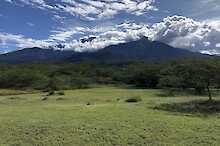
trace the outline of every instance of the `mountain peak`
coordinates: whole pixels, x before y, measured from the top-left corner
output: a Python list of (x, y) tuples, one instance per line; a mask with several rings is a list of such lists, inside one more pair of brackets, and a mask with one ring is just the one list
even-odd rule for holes
[(149, 42), (150, 41), (148, 37), (144, 36), (143, 35), (139, 41), (145, 41)]
[(64, 51), (59, 51), (51, 49), (43, 49), (36, 47), (13, 52), (4, 55), (0, 55), (0, 62), (13, 63), (34, 63), (38, 62), (42, 63), (61, 62), (78, 62), (85, 61), (103, 63), (122, 63), (130, 61), (163, 61), (182, 58), (187, 57), (203, 57), (208, 56), (198, 53), (191, 52), (186, 50), (172, 47), (161, 42), (154, 41), (150, 41), (147, 37), (142, 37), (141, 39), (134, 41), (109, 46), (99, 50), (92, 52), (78, 52), (63, 50)]

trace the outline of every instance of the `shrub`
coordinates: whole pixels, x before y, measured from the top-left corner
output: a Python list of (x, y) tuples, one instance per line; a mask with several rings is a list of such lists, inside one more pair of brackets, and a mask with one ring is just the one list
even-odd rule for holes
[(53, 91), (49, 91), (49, 94), (48, 92), (47, 96), (51, 96), (55, 94), (55, 91), (51, 90)]
[(65, 95), (64, 91), (59, 91), (61, 92), (57, 92), (57, 96), (58, 95), (62, 96)]
[(20, 97), (10, 97), (7, 99), (14, 100), (20, 99)]
[(44, 101), (48, 100), (48, 97), (42, 97), (41, 100)]
[(88, 101), (86, 105), (88, 105), (88, 106), (92, 104), (89, 102)]
[(61, 97), (59, 97), (55, 100), (60, 101), (65, 99)]
[(131, 97), (127, 99), (126, 98), (125, 102), (139, 102), (143, 100), (139, 97)]

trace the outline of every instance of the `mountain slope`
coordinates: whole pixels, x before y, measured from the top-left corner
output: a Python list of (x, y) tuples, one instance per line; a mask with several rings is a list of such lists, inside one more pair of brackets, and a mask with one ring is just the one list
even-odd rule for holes
[(43, 49), (35, 47), (33, 48), (26, 48), (22, 50), (11, 52), (6, 54), (0, 55), (0, 62), (11, 63), (52, 63), (61, 62), (67, 58), (72, 56), (75, 52), (73, 51), (64, 51), (49, 49)]
[(68, 62), (77, 62), (86, 61), (102, 63), (120, 63), (130, 61), (142, 60), (143, 61), (163, 61), (181, 58), (188, 57), (205, 57), (209, 56), (198, 53), (191, 52), (183, 49), (175, 48), (160, 42), (154, 41), (155, 42), (150, 41), (144, 36), (142, 39), (135, 41), (120, 44), (116, 45), (112, 45), (94, 52), (85, 52), (79, 53), (72, 51), (64, 51), (49, 49), (33, 48), (29, 48), (9, 53), (0, 55), (0, 62), (11, 63), (45, 63)]
[(98, 51), (94, 52), (89, 52), (77, 53), (72, 56), (71, 56), (70, 60), (73, 62), (82, 61), (92, 61), (106, 63), (124, 62), (137, 60), (148, 61), (163, 61), (182, 58), (187, 57), (208, 57), (208, 55), (206, 55), (199, 53), (192, 52), (184, 49), (175, 48), (160, 42), (154, 41), (153, 42), (148, 40), (148, 38), (144, 37), (143, 38), (139, 40), (126, 43), (124, 43), (116, 45), (112, 45)]

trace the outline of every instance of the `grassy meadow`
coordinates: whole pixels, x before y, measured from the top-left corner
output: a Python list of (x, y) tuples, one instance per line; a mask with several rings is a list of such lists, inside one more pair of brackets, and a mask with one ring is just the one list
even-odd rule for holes
[[(174, 145), (181, 146), (216, 146), (220, 145), (220, 113), (218, 109), (218, 105), (212, 109), (207, 110), (201, 107), (202, 101), (207, 99), (206, 95), (203, 97), (186, 94), (180, 94), (172, 97), (163, 95), (161, 90), (132, 89), (120, 87), (103, 86), (88, 89), (70, 90), (64, 91), (64, 95), (57, 94), (50, 96), (46, 96), (46, 93), (35, 91), (0, 90), (0, 146), (125, 146), (129, 145), (134, 146), (145, 146), (149, 145), (156, 146), (170, 146)], [(125, 102), (130, 98), (141, 99), (139, 102)], [(220, 99), (220, 95), (214, 95), (216, 100)]]

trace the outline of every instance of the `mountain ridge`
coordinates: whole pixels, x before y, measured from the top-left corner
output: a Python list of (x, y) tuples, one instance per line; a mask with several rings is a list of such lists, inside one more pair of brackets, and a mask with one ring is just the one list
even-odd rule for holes
[(86, 61), (101, 63), (113, 63), (133, 61), (141, 60), (142, 61), (163, 61), (182, 58), (187, 57), (207, 57), (210, 55), (205, 55), (200, 53), (192, 52), (184, 49), (176, 48), (170, 46), (166, 44), (156, 41), (150, 41), (145, 36), (140, 39), (135, 41), (132, 41), (115, 45), (111, 45), (97, 51), (77, 52), (70, 50), (43, 49), (38, 47), (28, 48), (0, 55), (0, 62), (7, 63), (49, 63), (70, 62), (74, 62), (72, 63)]

